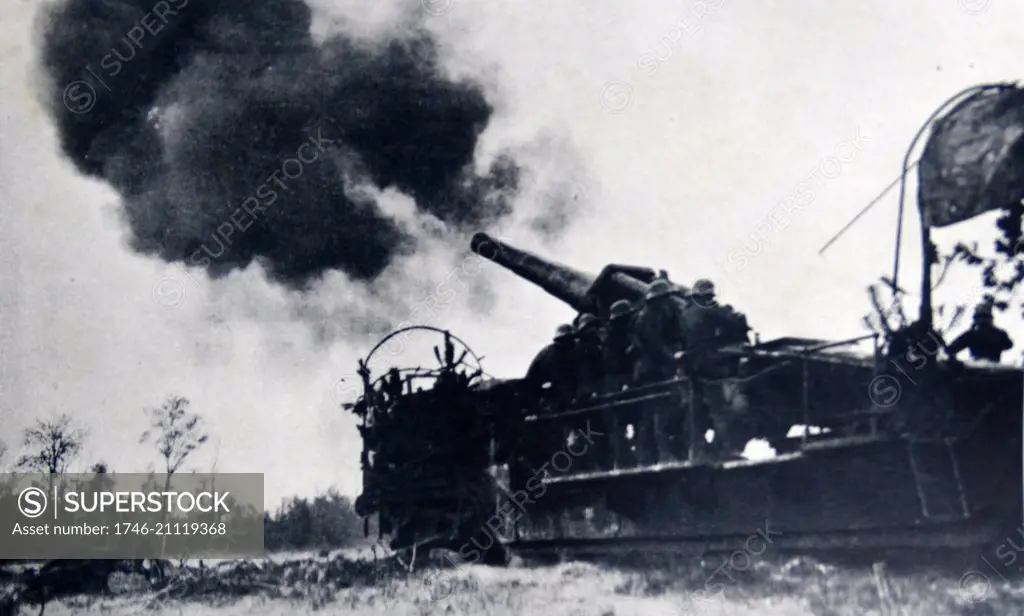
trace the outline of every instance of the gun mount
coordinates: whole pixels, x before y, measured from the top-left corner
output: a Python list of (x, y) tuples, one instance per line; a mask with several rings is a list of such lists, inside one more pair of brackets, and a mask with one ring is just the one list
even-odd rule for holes
[[(445, 332), (445, 352), (433, 388), (419, 390), (390, 376), (372, 382), (366, 374), (364, 395), (354, 410), (374, 420), (362, 425), (364, 490), (356, 504), (360, 516), (378, 515), (380, 533), (392, 537), (391, 548), (424, 553), (434, 546), (456, 551), (463, 562), (502, 562), (507, 549), (525, 557), (561, 552), (586, 555), (618, 551), (693, 550), (727, 552), (738, 548), (750, 529), (768, 523), (780, 533), (779, 548), (796, 550), (955, 549), (967, 555), (1006, 535), (1007, 519), (1018, 525), (1021, 493), (1021, 378), (1017, 369), (956, 368), (936, 359), (918, 367), (911, 380), (899, 365), (911, 357), (885, 355), (877, 343), (869, 355), (849, 347), (865, 337), (827, 343), (786, 337), (763, 345), (735, 344), (716, 348), (728, 370), (711, 378), (683, 371), (667, 381), (604, 389), (555, 405), (542, 403), (522, 379), (488, 380), (459, 376), (450, 334)], [(595, 276), (546, 260), (478, 233), (471, 250), (537, 285), (572, 308), (602, 315), (617, 299), (639, 300), (659, 274), (648, 268), (610, 265)], [(711, 395), (730, 417), (730, 428), (741, 441), (763, 440), (776, 452), (766, 459), (710, 459), (697, 455), (705, 447)], [(497, 530), (496, 522), (526, 501), (525, 514)], [(572, 463), (549, 475), (546, 467), (564, 458)], [(684, 302), (685, 288), (678, 287), (676, 301)]]
[[(544, 259), (526, 251), (511, 246), (485, 233), (477, 233), (472, 238), (470, 247), (473, 252), (499, 265), (520, 277), (535, 284), (579, 313), (589, 312), (602, 317), (606, 316), (611, 305), (620, 298), (635, 302), (642, 299), (651, 283), (661, 275), (652, 269), (644, 267), (614, 264), (608, 265), (596, 276)], [(683, 297), (690, 291), (687, 287), (676, 285), (678, 297), (673, 297), (673, 301), (684, 302)]]
[[(774, 549), (810, 551), (949, 550), (975, 561), (1021, 525), (1023, 382), (1019, 366), (972, 366), (946, 361), (934, 344), (929, 351), (919, 331), (906, 328), (902, 342), (889, 331), (882, 346), (877, 334), (837, 341), (785, 337), (755, 346), (741, 341), (706, 346), (716, 370), (679, 369), (671, 379), (653, 383), (614, 380), (550, 405), (521, 379), (479, 381), (453, 378), (451, 365), (432, 390), (379, 392), (367, 384), (362, 403), (385, 419), (364, 432), (364, 489), (359, 512), (379, 515), (382, 531), (396, 537), (391, 547), (447, 546), (465, 563), (495, 557), (506, 546), (522, 556), (677, 550), (699, 553), (743, 550), (753, 528), (775, 529)], [(535, 284), (576, 311), (605, 317), (615, 300), (639, 301), (662, 274), (643, 267), (609, 264), (596, 276), (542, 258), (478, 232), (472, 239), (470, 250)], [(775, 451), (763, 457), (716, 458), (696, 455), (706, 444), (711, 411), (724, 420), (714, 424), (743, 442), (764, 441)], [(1005, 123), (989, 118), (990, 137), (977, 146), (981, 123), (969, 118), (948, 157), (991, 160), (983, 150), (1002, 147)], [(942, 193), (969, 199), (973, 193), (959, 184)], [(673, 301), (687, 303), (688, 289), (676, 285)], [(979, 211), (946, 209), (945, 216), (976, 215)], [(852, 346), (874, 338), (872, 352)], [(954, 161), (940, 168), (958, 171), (962, 164)], [(925, 291), (922, 314), (932, 310)], [(984, 164), (974, 175), (987, 179)]]

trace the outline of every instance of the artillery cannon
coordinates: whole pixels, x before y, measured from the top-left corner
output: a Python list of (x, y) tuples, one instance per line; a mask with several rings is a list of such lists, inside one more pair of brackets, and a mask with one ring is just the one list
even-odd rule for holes
[[(520, 277), (531, 282), (580, 313), (587, 312), (604, 317), (614, 302), (621, 299), (637, 302), (643, 298), (650, 284), (659, 277), (666, 277), (650, 268), (615, 264), (608, 265), (596, 276), (582, 272), (567, 266), (549, 261), (523, 250), (511, 246), (485, 233), (477, 233), (472, 238), (470, 247), (473, 252), (499, 265)], [(677, 293), (672, 297), (673, 301), (685, 306), (683, 298), (690, 290), (684, 286), (676, 285)]]
[[(667, 280), (674, 290), (668, 299), (688, 320), (690, 329), (707, 331), (691, 331), (694, 340), (703, 348), (719, 348), (731, 345), (747, 345), (749, 328), (745, 316), (728, 306), (702, 305), (700, 311), (690, 311), (689, 288), (670, 281), (664, 271), (656, 272), (651, 268), (610, 263), (596, 276), (542, 258), (502, 242), (484, 233), (477, 233), (471, 240), (471, 250), (522, 278), (531, 282), (579, 313), (587, 313), (606, 318), (612, 304), (619, 300), (627, 300), (635, 307), (642, 302), (651, 284), (657, 279)], [(707, 327), (710, 314), (717, 326)]]
[[(976, 548), (1004, 533), (1006, 514), (1020, 500), (1020, 468), (996, 475), (990, 469), (1004, 467), (1021, 456), (1020, 375), (1015, 370), (983, 371), (968, 369), (954, 377), (943, 364), (932, 362), (894, 402), (878, 387), (895, 382), (880, 351), (865, 355), (848, 350), (860, 338), (830, 343), (788, 337), (760, 345), (734, 344), (717, 350), (738, 360), (738, 372), (711, 385), (732, 392), (731, 402), (744, 407), (751, 435), (767, 439), (780, 455), (764, 460), (709, 461), (695, 458), (694, 440), (704, 436), (694, 421), (696, 383), (684, 374), (667, 381), (589, 397), (562, 408), (538, 409), (520, 379), (482, 380), (445, 395), (443, 406), (465, 417), (479, 440), (464, 450), (448, 451), (458, 435), (448, 434), (431, 441), (430, 431), (419, 427), (406, 435), (425, 439), (407, 478), (368, 471), (361, 514), (379, 513), (400, 537), (395, 547), (445, 545), (469, 561), (491, 558), (500, 545), (525, 556), (555, 552), (603, 553), (609, 550), (692, 549), (729, 550), (765, 524), (781, 535), (775, 545), (801, 550), (945, 547)], [(609, 265), (595, 276), (544, 259), (480, 233), (472, 238), (472, 251), (531, 282), (575, 310), (604, 315), (618, 299), (639, 300), (659, 274), (647, 267)], [(601, 445), (556, 476), (548, 476), (542, 463), (565, 459), (580, 446), (571, 436), (582, 425), (624, 412), (631, 422), (647, 413), (667, 413), (684, 425), (669, 461), (609, 462)], [(907, 417), (938, 417), (945, 405), (968, 422), (953, 423), (937, 436), (914, 434)], [(408, 393), (397, 408), (422, 414), (442, 403), (439, 390)], [(499, 511), (526, 510), (499, 540), (490, 530)], [(473, 458), (455, 477), (434, 472), (452, 467), (452, 460)], [(822, 427), (818, 433), (787, 434), (794, 425)], [(980, 392), (998, 392), (979, 411)], [(677, 285), (674, 301), (684, 302), (688, 289)], [(603, 438), (632, 439), (623, 432), (604, 432)], [(424, 471), (432, 477), (430, 485), (415, 478)], [(367, 444), (394, 437), (378, 433)]]
[[(881, 346), (876, 335), (873, 354), (850, 345), (872, 336), (834, 342), (783, 338), (755, 346), (738, 341), (714, 349), (733, 357), (739, 369), (715, 381), (684, 373), (665, 382), (632, 386), (540, 409), (518, 379), (483, 381), (457, 391), (453, 407), (472, 414), (480, 434), (488, 434), (489, 470), (472, 466), (462, 479), (464, 484), (483, 486), (487, 475), (500, 490), (481, 489), (480, 507), (471, 517), (455, 512), (448, 545), (472, 563), (488, 549), (483, 546), (507, 544), (520, 554), (605, 553), (612, 550), (721, 552), (750, 549), (745, 543), (756, 532), (768, 541), (774, 551), (955, 549), (972, 557), (988, 553), (1022, 522), (1022, 383), (1019, 367), (953, 366), (919, 347), (931, 360), (915, 362), (908, 347), (905, 359), (891, 337)], [(574, 310), (605, 316), (616, 300), (639, 301), (656, 279), (668, 277), (645, 267), (609, 264), (596, 276), (539, 257), (479, 232), (471, 240), (472, 251), (536, 285)], [(704, 437), (694, 424), (695, 392), (718, 388), (731, 393), (726, 402), (752, 419), (758, 435), (770, 441), (777, 454), (766, 459), (715, 461), (694, 459), (693, 439)], [(619, 417), (619, 427), (667, 412), (677, 428), (683, 422), (688, 451), (675, 451), (676, 460), (622, 464), (601, 454), (607, 449), (593, 442), (580, 453), (579, 426), (587, 422), (587, 436), (603, 432), (599, 439), (632, 439), (631, 430), (607, 429)], [(368, 492), (366, 512), (387, 510), (395, 525), (408, 530), (409, 542), (441, 529), (435, 521), (456, 505), (450, 496), (458, 492), (450, 477), (429, 494), (414, 493), (406, 485), (389, 481)], [(412, 393), (401, 407), (419, 410), (440, 404), (437, 392)], [(930, 331), (929, 258), (923, 259), (922, 325)], [(416, 468), (448, 468), (450, 456), (416, 461)], [(964, 137), (972, 138), (977, 122), (962, 122)], [(673, 301), (684, 302), (688, 289), (677, 285)], [(796, 439), (787, 434), (797, 424), (806, 428)], [(493, 534), (512, 520), (513, 532)], [(1003, 135), (1002, 123), (993, 122), (993, 135)], [(605, 429), (589, 431), (590, 420)]]
[[(536, 434), (550, 448), (562, 441), (587, 418), (603, 423), (608, 413), (674, 412), (685, 428), (691, 446), (673, 461), (620, 467), (603, 460), (536, 482), (542, 473), (538, 466), (511, 469), (510, 492), (532, 495), (531, 485), (542, 485), (549, 496), (537, 502), (519, 524), (514, 547), (523, 554), (556, 550), (579, 551), (677, 549), (685, 545), (724, 546), (762, 523), (779, 529), (787, 536), (781, 541), (801, 550), (944, 547), (972, 549), (998, 537), (1021, 492), (1020, 469), (1011, 468), (1021, 451), (1019, 398), (1022, 390), (1019, 372), (1012, 369), (955, 371), (935, 360), (913, 377), (896, 400), (882, 395), (881, 386), (902, 379), (876, 341), (874, 353), (857, 352), (852, 345), (872, 336), (830, 342), (787, 337), (757, 345), (718, 346), (718, 352), (739, 358), (739, 372), (712, 385), (732, 392), (732, 401), (743, 407), (750, 435), (767, 439), (779, 455), (766, 460), (740, 460), (709, 464), (694, 457), (694, 439), (704, 438), (693, 421), (695, 383), (684, 375), (666, 382), (586, 399), (569, 408), (526, 417), (525, 435)], [(596, 277), (547, 260), (479, 233), (470, 244), (473, 251), (534, 284), (577, 311), (604, 315), (617, 299), (639, 300), (658, 275), (650, 268), (609, 264)], [(996, 478), (981, 470), (986, 467), (1007, 469)], [(675, 301), (683, 302), (688, 289), (679, 286)], [(797, 424), (805, 427), (794, 439), (789, 433)], [(979, 409), (980, 391), (990, 392)]]

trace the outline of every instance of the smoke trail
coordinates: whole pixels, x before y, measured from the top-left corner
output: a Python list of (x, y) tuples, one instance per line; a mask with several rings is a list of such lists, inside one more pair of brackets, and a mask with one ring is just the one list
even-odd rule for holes
[(520, 185), (520, 168), (510, 157), (499, 157), (483, 176), (473, 171), (475, 146), (493, 111), (478, 84), (448, 78), (440, 66), (436, 42), (424, 30), (413, 30), (401, 38), (372, 43), (338, 34), (318, 44), (310, 36), (311, 10), (302, 0), (163, 0), (66, 0), (46, 11), (42, 24), (42, 60), (52, 86), (47, 95), (65, 153), (83, 173), (105, 179), (121, 193), (132, 247), (142, 253), (205, 268), (215, 278), (258, 261), (273, 279), (291, 288), (306, 288), (327, 270), (338, 269), (359, 280), (372, 281), (398, 256), (415, 251), (418, 237), (382, 210), (375, 196), (383, 189), (395, 189), (414, 199), (419, 215), (429, 215), (455, 231), (491, 225), (511, 213), (511, 200)]

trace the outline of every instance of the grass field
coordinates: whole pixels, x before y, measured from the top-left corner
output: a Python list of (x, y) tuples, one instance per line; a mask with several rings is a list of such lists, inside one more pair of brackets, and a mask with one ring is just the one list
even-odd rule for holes
[[(307, 614), (342, 615), (393, 614), (397, 616), (439, 614), (483, 616), (531, 615), (554, 616), (965, 616), (1024, 616), (1024, 585), (987, 583), (930, 574), (885, 574), (880, 583), (870, 569), (840, 569), (802, 558), (784, 563), (756, 563), (750, 570), (717, 579), (723, 582), (720, 595), (712, 585), (710, 598), (700, 591), (706, 587), (706, 567), (682, 565), (641, 569), (582, 563), (570, 563), (539, 567), (512, 566), (507, 568), (469, 567), (441, 572), (430, 570), (384, 581), (374, 586), (359, 585), (334, 589), (328, 584), (302, 594), (301, 598), (215, 597), (179, 600), (155, 599), (146, 594), (95, 600), (81, 599), (47, 606), (46, 615), (103, 614), (114, 616), (153, 614), (212, 616), (259, 616)], [(25, 607), (22, 614), (34, 614), (37, 608)]]

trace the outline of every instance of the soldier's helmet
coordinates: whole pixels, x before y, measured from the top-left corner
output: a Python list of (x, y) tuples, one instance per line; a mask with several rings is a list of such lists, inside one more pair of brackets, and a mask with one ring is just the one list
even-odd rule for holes
[(555, 333), (554, 340), (559, 341), (567, 339), (572, 337), (574, 333), (573, 327), (567, 324), (563, 324), (558, 326)]
[(977, 321), (987, 321), (991, 322), (993, 319), (993, 307), (991, 303), (987, 302), (983, 302), (977, 306), (974, 311), (974, 319)]
[(667, 280), (659, 278), (653, 281), (650, 285), (645, 296), (645, 300), (652, 300), (670, 295), (674, 291), (671, 283)]
[(611, 305), (609, 312), (609, 320), (617, 320), (629, 316), (632, 310), (632, 306), (628, 300), (623, 299), (615, 302)]
[(700, 278), (694, 284), (690, 295), (702, 297), (713, 297), (716, 293), (714, 284), (711, 280), (704, 278)]
[(600, 320), (592, 314), (586, 313), (581, 315), (576, 326), (576, 331), (581, 332), (594, 327), (600, 325)]

